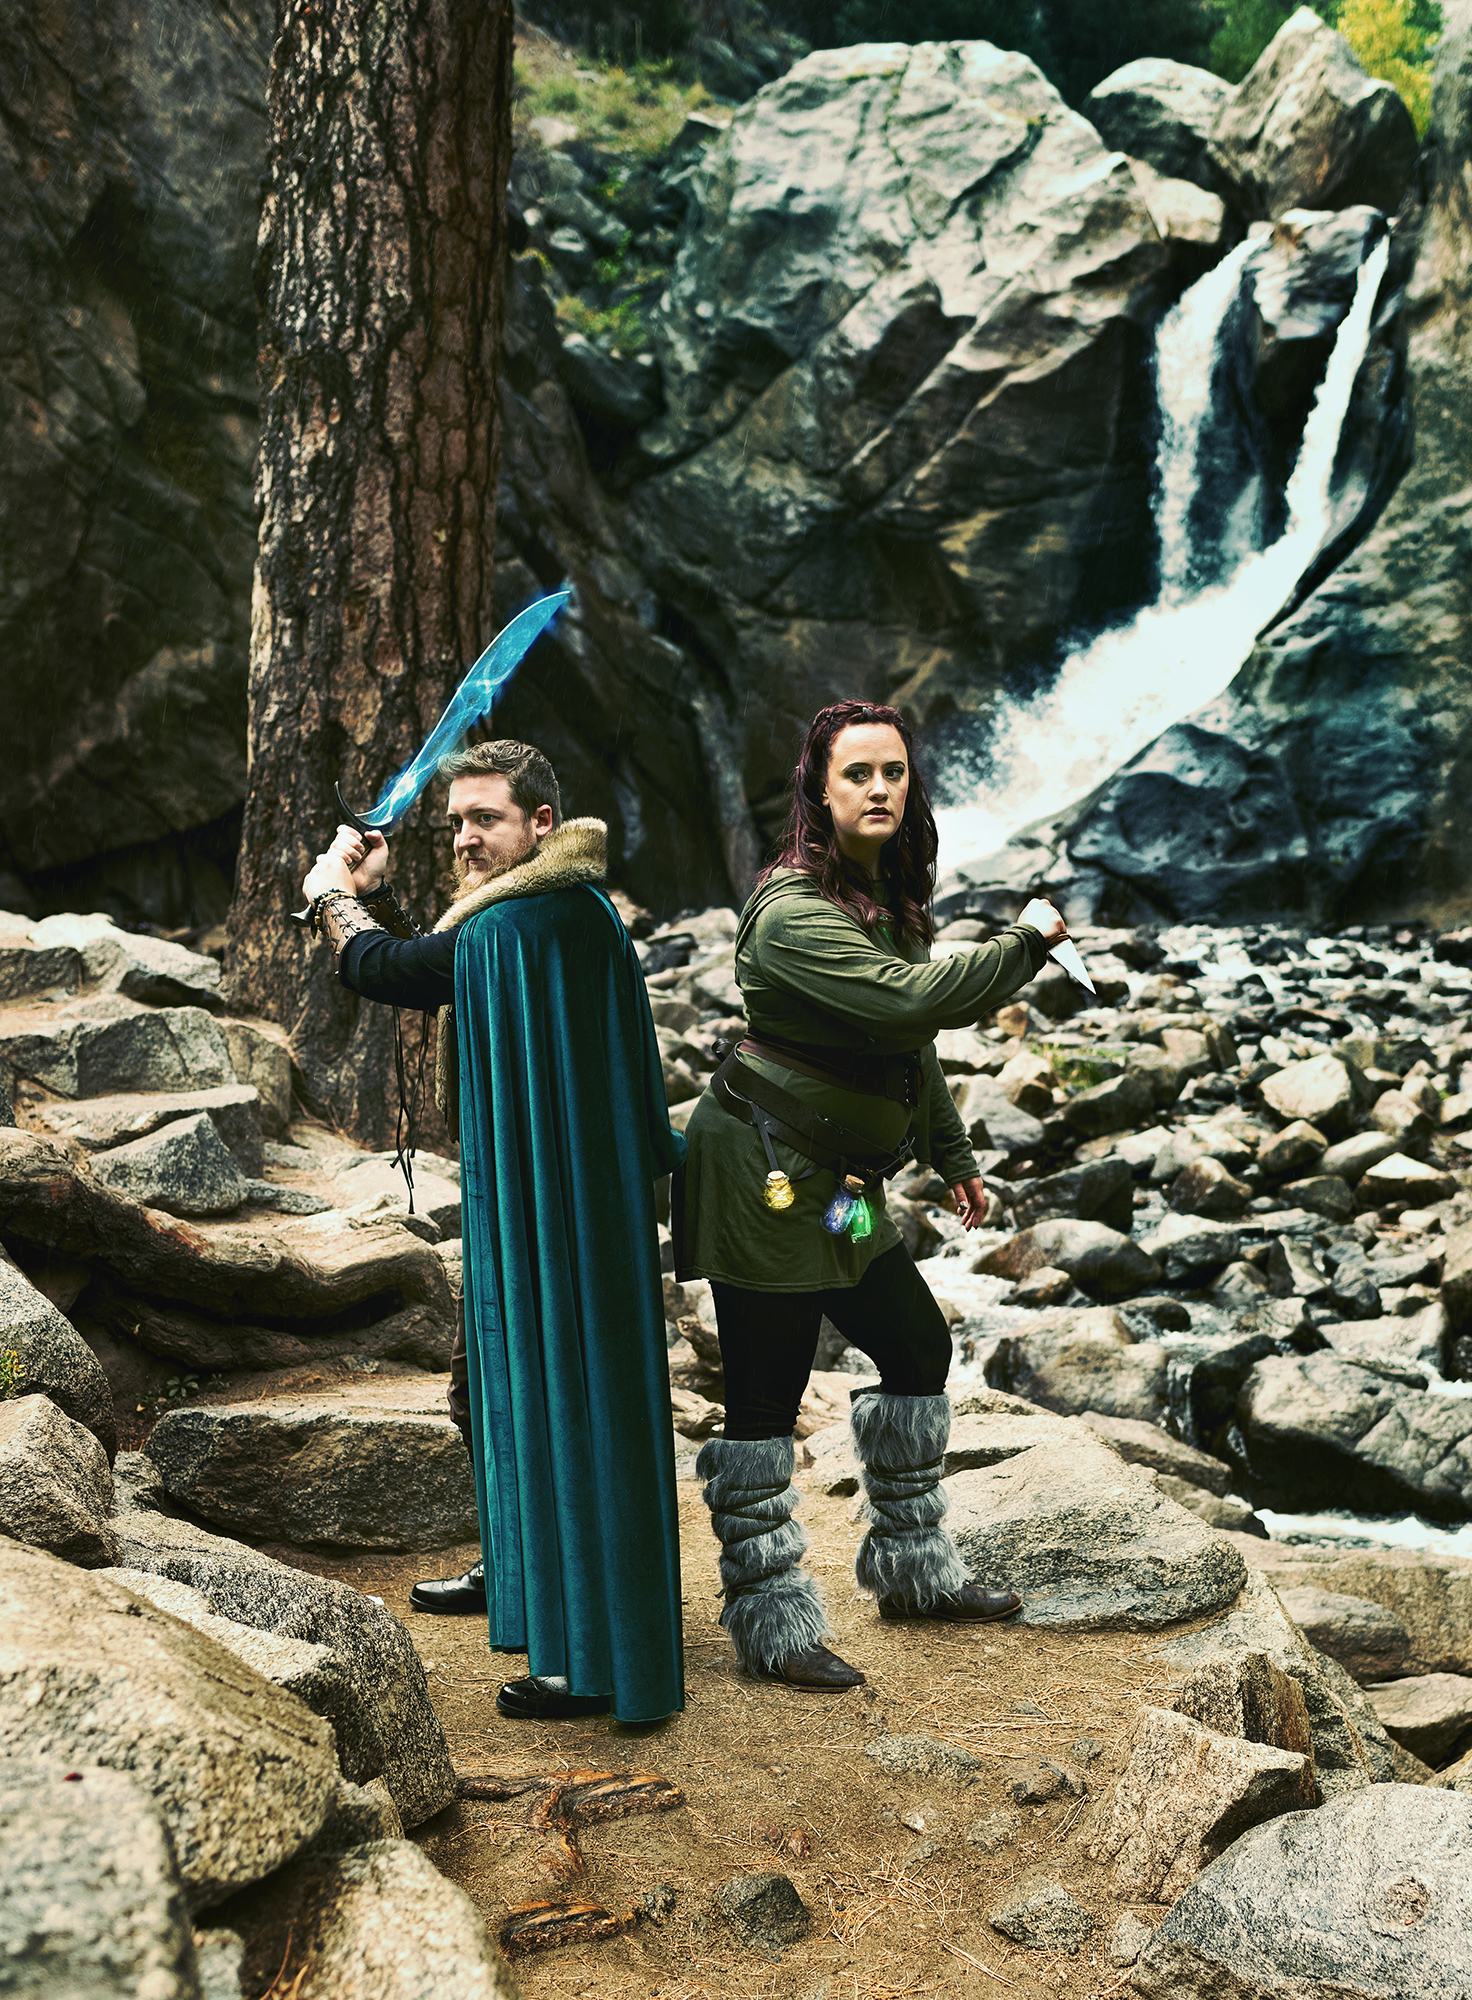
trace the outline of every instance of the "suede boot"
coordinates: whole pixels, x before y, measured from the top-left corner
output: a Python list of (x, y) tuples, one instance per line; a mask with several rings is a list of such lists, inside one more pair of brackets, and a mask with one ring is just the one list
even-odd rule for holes
[(921, 1617), (970, 1621), (1008, 1617), (1023, 1601), (1012, 1591), (987, 1591), (972, 1583), (953, 1538), (941, 1524), (949, 1504), (940, 1483), (950, 1431), (951, 1407), (947, 1395), (899, 1396), (865, 1390), (852, 1398), (851, 1431), (866, 1500), (865, 1517), (870, 1524), (857, 1553), (856, 1576), (861, 1587), (875, 1593), (882, 1618)]
[(800, 1567), (808, 1538), (792, 1517), (799, 1496), (792, 1484), (794, 1445), (790, 1437), (756, 1441), (709, 1439), (695, 1462), (721, 1549), (720, 1570), (726, 1600), (720, 1622), (730, 1635), (742, 1668), (753, 1675), (816, 1690), (836, 1690), (862, 1683), (863, 1676), (837, 1659), (823, 1644), (829, 1627), (816, 1583)]

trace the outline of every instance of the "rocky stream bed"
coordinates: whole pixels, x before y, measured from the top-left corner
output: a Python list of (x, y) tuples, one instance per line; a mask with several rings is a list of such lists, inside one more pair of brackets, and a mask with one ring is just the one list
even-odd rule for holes
[[(517, 1662), (487, 1655), (480, 1624), (411, 1615), (408, 1586), (471, 1559), (476, 1511), (464, 1455), (441, 1401), (460, 1265), (457, 1163), (420, 1155), (412, 1214), (392, 1163), (295, 1114), (286, 1038), (226, 1012), (215, 961), (93, 918), (58, 917), (0, 934), (0, 1264), (10, 1397), (0, 1404), (0, 1740), (6, 1748), (7, 1937), (44, 1938), (29, 1993), (69, 1993), (85, 1965), (111, 1990), (199, 1996), (541, 1992), (694, 1995), (1026, 1991), (1465, 1993), (1469, 1977), (1463, 1855), (1472, 1825), (1472, 1561), (1428, 1545), (1472, 1516), (1472, 1099), (1471, 936), (1400, 927), (1316, 937), (1280, 928), (1078, 931), (1100, 1005), (1050, 969), (1013, 1004), (939, 1048), (993, 1192), (987, 1230), (965, 1237), (928, 1172), (900, 1177), (889, 1202), (954, 1330), (950, 1522), (978, 1576), (1024, 1590), (1020, 1620), (981, 1632), (881, 1627), (851, 1582), (855, 1477), (843, 1413), (865, 1361), (828, 1334), (799, 1421), (806, 1517), (840, 1645), (870, 1681), (831, 1707), (742, 1681), (719, 1632), (715, 1551), (692, 1472), (697, 1441), (720, 1427), (721, 1380), (707, 1288), (665, 1280), (685, 1559), (688, 1710), (658, 1731), (499, 1722), (489, 1698)], [(740, 1025), (729, 909), (659, 925), (626, 904), (649, 982), (675, 1124), (689, 1117), (719, 1039)], [(1422, 1547), (1377, 1545), (1373, 1517), (1348, 1534), (1332, 1510), (1391, 1518)], [(965, 949), (990, 921), (950, 910), (937, 950)], [(1289, 1541), (1264, 1532), (1284, 1512), (1311, 1517)]]

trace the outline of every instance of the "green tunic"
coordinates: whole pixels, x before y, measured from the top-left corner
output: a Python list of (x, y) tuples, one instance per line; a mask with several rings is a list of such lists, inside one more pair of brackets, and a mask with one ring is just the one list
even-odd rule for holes
[[(894, 1149), (913, 1126), (916, 1155), (951, 1185), (976, 1173), (976, 1159), (939, 1068), (933, 1044), (937, 1030), (971, 1025), (1033, 978), (1047, 957), (1040, 933), (1029, 925), (1012, 925), (993, 939), (930, 964), (928, 950), (872, 937), (800, 871), (783, 868), (755, 892), (744, 910), (737, 936), (736, 971), (752, 1036), (878, 1056), (922, 1049), (922, 1101), (914, 1111), (884, 1098), (853, 1092), (761, 1058), (741, 1058), (806, 1103), (868, 1138), (877, 1153)], [(767, 1163), (759, 1133), (723, 1110), (707, 1089), (686, 1126), (688, 1149), (676, 1252), (680, 1278), (704, 1277), (759, 1291), (802, 1292), (855, 1285), (873, 1259), (901, 1241), (881, 1194), (871, 1197), (874, 1233), (862, 1241), (824, 1231), (820, 1218), (834, 1194), (835, 1176), (821, 1167), (799, 1180), (814, 1163), (777, 1143), (776, 1158), (793, 1180), (797, 1200), (785, 1211), (773, 1212), (762, 1201)]]

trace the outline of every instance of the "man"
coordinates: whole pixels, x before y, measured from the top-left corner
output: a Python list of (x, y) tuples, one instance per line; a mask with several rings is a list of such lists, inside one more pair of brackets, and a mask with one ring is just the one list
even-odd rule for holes
[[(563, 821), (556, 777), (546, 759), (529, 746), (503, 740), (463, 750), (444, 761), (459, 894), (430, 936), (416, 936), (385, 882), (385, 841), (343, 828), (305, 880), (315, 922), (333, 941), (342, 982), (371, 1000), (440, 1011), (437, 1085), (461, 1141), (464, 1266), (463, 1332), (452, 1371), (451, 1408), (472, 1452), (482, 1533), (485, 1603), (493, 1648), (529, 1651), (530, 1678), (506, 1683), (496, 1701), (501, 1713), (522, 1718), (612, 1713), (625, 1722), (656, 1720), (683, 1706), (678, 1536), (654, 1182), (681, 1162), (684, 1142), (669, 1129), (659, 1055), (640, 968), (620, 918), (604, 894), (606, 827), (594, 819)], [(473, 1594), (474, 1577), (418, 1590)]]

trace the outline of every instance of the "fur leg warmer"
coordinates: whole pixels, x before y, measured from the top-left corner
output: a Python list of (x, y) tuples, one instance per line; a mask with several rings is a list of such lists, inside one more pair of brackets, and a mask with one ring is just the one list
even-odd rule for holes
[(940, 1482), (950, 1430), (951, 1408), (947, 1395), (899, 1396), (869, 1390), (854, 1397), (851, 1412), (852, 1437), (867, 1503), (863, 1514), (870, 1524), (857, 1553), (856, 1574), (860, 1586), (883, 1598), (896, 1593), (918, 1608), (929, 1608), (939, 1597), (959, 1590), (970, 1578), (954, 1541), (941, 1524), (949, 1503)]
[(791, 1517), (799, 1497), (792, 1483), (794, 1444), (790, 1437), (754, 1441), (709, 1439), (695, 1461), (714, 1530), (721, 1543), (720, 1571), (726, 1599), (720, 1622), (729, 1633), (742, 1666), (752, 1672), (766, 1672), (780, 1659), (826, 1640), (828, 1624), (816, 1583), (799, 1566), (809, 1538)]

